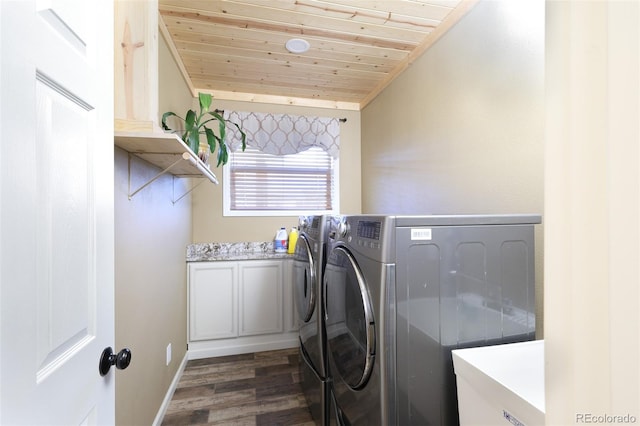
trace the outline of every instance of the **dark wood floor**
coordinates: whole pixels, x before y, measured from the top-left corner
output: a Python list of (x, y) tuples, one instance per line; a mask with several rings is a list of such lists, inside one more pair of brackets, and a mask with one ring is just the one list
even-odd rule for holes
[(189, 361), (181, 378), (165, 415), (162, 425), (166, 426), (177, 425), (292, 425), (314, 426), (314, 425), (299, 383), (298, 364), (299, 360), (298, 349), (290, 349), (194, 360)]

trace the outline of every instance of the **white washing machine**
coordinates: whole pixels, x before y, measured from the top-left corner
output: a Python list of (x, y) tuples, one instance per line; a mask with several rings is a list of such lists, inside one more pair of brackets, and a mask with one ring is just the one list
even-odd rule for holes
[(451, 354), (452, 349), (531, 340), (535, 338), (534, 259), (534, 225), (542, 221), (539, 215), (481, 215), (389, 216), (359, 215), (335, 217), (329, 230), (327, 265), (325, 271), (327, 349), (329, 356), (331, 423), (350, 425), (454, 425), (458, 423), (455, 379)]
[(323, 273), (325, 264), (327, 225), (329, 216), (301, 216), (299, 222), (299, 235), (294, 255), (293, 268), (293, 274), (294, 294), (300, 327), (299, 331), (300, 349), (300, 378), (302, 387), (313, 418), (316, 424), (325, 426), (328, 422), (327, 418), (329, 386), (328, 381), (328, 364), (326, 352), (326, 334), (323, 319), (324, 315), (323, 290)]

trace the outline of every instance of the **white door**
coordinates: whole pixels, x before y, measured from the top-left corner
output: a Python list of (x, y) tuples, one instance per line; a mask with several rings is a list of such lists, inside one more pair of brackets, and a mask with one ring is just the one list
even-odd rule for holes
[(113, 174), (113, 2), (104, 0), (0, 0), (0, 305), (0, 424), (64, 425), (114, 424), (114, 369), (102, 378), (97, 370), (102, 349), (114, 343)]

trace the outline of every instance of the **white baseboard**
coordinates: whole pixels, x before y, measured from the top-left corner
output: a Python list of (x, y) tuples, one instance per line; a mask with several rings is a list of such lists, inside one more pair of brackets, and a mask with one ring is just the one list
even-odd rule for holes
[(184, 356), (178, 369), (168, 390), (156, 416), (152, 424), (154, 426), (160, 426), (178, 384), (187, 364), (189, 357), (188, 358), (188, 351)]
[(297, 332), (284, 334), (275, 339), (273, 335), (267, 336), (259, 336), (262, 338), (250, 337), (200, 342), (190, 342), (187, 354), (190, 360), (214, 357), (266, 351), (293, 348), (298, 347), (299, 343)]

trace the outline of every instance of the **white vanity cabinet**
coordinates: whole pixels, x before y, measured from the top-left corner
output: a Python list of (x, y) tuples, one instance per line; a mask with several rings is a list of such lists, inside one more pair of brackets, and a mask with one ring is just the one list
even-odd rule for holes
[(294, 312), (293, 290), (291, 283), (291, 259), (268, 259), (266, 260), (251, 260), (190, 262), (188, 268), (188, 332), (189, 358), (192, 359), (294, 347), (298, 346), (297, 327)]

